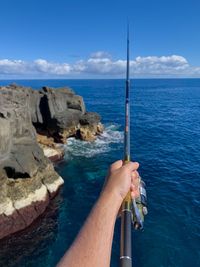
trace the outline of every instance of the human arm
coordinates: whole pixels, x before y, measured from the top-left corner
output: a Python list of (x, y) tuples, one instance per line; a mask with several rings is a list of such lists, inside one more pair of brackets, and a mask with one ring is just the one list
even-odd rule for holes
[(103, 189), (99, 198), (92, 210), (80, 232), (70, 248), (63, 257), (57, 266), (58, 267), (110, 267), (110, 262), (111, 250), (115, 223), (117, 215), (123, 200), (130, 189), (131, 191), (132, 197), (137, 197), (139, 193), (138, 186), (138, 174), (137, 170), (139, 166), (138, 163), (134, 163), (130, 162), (124, 165), (123, 166), (122, 161), (118, 161), (111, 165), (108, 176), (107, 182)]

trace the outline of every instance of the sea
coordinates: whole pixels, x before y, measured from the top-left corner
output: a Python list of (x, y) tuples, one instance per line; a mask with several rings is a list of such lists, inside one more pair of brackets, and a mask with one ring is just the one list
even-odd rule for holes
[[(148, 214), (145, 219), (144, 231), (132, 231), (133, 245), (133, 267), (200, 267), (200, 261), (200, 79), (136, 79), (131, 81), (131, 159), (140, 163), (139, 172), (146, 184), (148, 197)], [(55, 267), (74, 239), (98, 197), (102, 187), (109, 165), (115, 161), (123, 158), (124, 99), (124, 92), (125, 84), (124, 80), (34, 80), (0, 81), (0, 85), (6, 85), (14, 82), (21, 85), (33, 87), (37, 90), (43, 86), (58, 87), (67, 86), (83, 97), (88, 111), (99, 112), (106, 130), (94, 143), (84, 142), (70, 138), (65, 146), (65, 159), (54, 167), (65, 181), (64, 186), (56, 198), (51, 203), (44, 214), (25, 230), (11, 236), (0, 241), (0, 267)], [(120, 232), (120, 219), (116, 223), (112, 251), (111, 267), (117, 267), (119, 262)]]

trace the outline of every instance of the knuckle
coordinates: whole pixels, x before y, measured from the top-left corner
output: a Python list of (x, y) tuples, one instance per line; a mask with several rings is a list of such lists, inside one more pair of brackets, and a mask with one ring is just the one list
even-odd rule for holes
[(132, 173), (132, 178), (135, 178), (135, 180), (138, 176), (137, 172), (135, 171), (133, 172)]

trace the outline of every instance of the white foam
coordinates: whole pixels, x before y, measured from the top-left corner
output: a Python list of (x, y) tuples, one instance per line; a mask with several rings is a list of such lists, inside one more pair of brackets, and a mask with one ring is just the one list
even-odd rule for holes
[(122, 143), (123, 141), (123, 133), (122, 131), (118, 131), (119, 127), (118, 125), (110, 125), (106, 127), (105, 128), (104, 133), (97, 137), (97, 138), (94, 142), (90, 142), (77, 140), (74, 138), (69, 138), (65, 147), (66, 154), (65, 155), (66, 159), (69, 159), (74, 156), (81, 156), (89, 158), (95, 156), (95, 155), (105, 153), (110, 151), (111, 150), (111, 146), (110, 145), (114, 143)]

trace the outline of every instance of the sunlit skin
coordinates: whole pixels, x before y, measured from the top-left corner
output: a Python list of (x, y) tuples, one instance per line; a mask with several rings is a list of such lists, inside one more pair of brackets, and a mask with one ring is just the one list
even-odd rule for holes
[(112, 245), (115, 222), (124, 198), (131, 189), (131, 198), (135, 198), (139, 196), (139, 175), (137, 171), (140, 165), (136, 162), (130, 162), (124, 165), (120, 159), (111, 165), (106, 180), (106, 182), (98, 199), (75, 240), (69, 249), (58, 264), (57, 267), (110, 267), (111, 249)]

